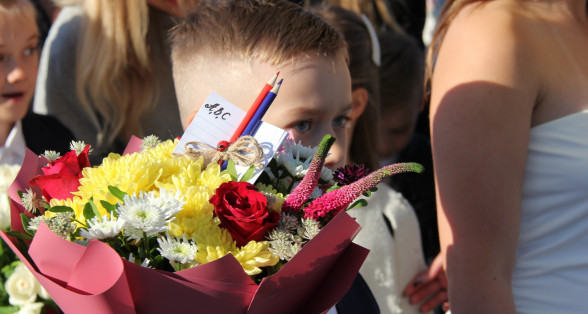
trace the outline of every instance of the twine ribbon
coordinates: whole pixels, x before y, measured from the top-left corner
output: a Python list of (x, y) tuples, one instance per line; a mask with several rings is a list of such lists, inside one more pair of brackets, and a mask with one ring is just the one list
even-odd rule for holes
[(257, 168), (263, 168), (263, 163), (261, 163), (263, 156), (263, 149), (254, 137), (250, 136), (242, 136), (222, 150), (201, 142), (195, 141), (186, 143), (184, 155), (194, 159), (202, 157), (204, 158), (204, 168), (211, 162), (227, 161), (229, 159), (234, 161), (236, 165), (247, 167), (253, 165)]

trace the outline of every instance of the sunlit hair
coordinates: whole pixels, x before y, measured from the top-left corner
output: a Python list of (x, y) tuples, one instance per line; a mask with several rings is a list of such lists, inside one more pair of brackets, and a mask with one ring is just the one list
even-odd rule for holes
[(429, 48), (427, 52), (426, 59), (425, 84), (427, 91), (427, 93), (430, 92), (432, 74), (434, 66), (434, 61), (438, 53), (446, 33), (451, 23), (462, 9), (468, 4), (476, 2), (482, 2), (493, 1), (491, 0), (447, 0), (444, 5), (438, 19), (438, 24), (435, 31)]
[(372, 169), (378, 169), (378, 157), (375, 148), (378, 142), (379, 127), (378, 118), (380, 102), (379, 92), (378, 69), (372, 58), (372, 51), (373, 47), (367, 27), (363, 20), (355, 13), (338, 6), (320, 6), (309, 7), (310, 11), (318, 14), (342, 33), (347, 43), (350, 61), (349, 67), (352, 83), (352, 91), (362, 87), (368, 92), (368, 99), (366, 107), (363, 113), (357, 120), (351, 141), (350, 150), (350, 158), (353, 163), (363, 164)]
[(59, 5), (81, 3), (84, 11), (77, 48), (76, 71), (76, 92), (83, 108), (86, 112), (95, 128), (99, 129), (96, 140), (99, 146), (110, 146), (117, 137), (127, 141), (131, 135), (143, 136), (143, 130), (140, 122), (144, 115), (151, 112), (159, 95), (159, 88), (152, 72), (148, 53), (149, 47), (146, 38), (149, 25), (149, 10), (146, 0), (119, 1), (105, 0), (60, 0)]
[(24, 21), (28, 21), (32, 27), (37, 28), (36, 19), (36, 11), (33, 5), (30, 1), (26, 0), (0, 0), (0, 19), (8, 19)]
[(229, 1), (222, 1), (204, 0), (182, 20), (178, 24), (171, 33), (172, 47), (172, 57), (174, 64), (187, 61), (202, 51), (222, 57), (238, 57), (244, 60), (250, 60), (254, 59), (274, 65), (281, 64), (303, 55), (334, 56), (341, 54), (346, 55), (346, 47), (342, 36), (332, 27), (326, 23), (319, 17), (304, 10), (299, 6), (286, 1), (241, 0)]

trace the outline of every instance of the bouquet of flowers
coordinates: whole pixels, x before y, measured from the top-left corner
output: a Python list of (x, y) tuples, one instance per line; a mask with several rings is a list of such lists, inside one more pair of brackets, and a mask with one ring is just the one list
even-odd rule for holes
[[(253, 167), (239, 178), (231, 159), (223, 171), (219, 162), (172, 154), (178, 140), (161, 142), (152, 136), (144, 139), (140, 147), (132, 141), (125, 155), (111, 154), (98, 166), (91, 167), (88, 160), (90, 146), (79, 143), (72, 144), (72, 151), (61, 157), (51, 152), (39, 157), (28, 151), (22, 169), (9, 191), (11, 198), (12, 232), (0, 234), (65, 312), (74, 312), (119, 313), (177, 311), (193, 308), (198, 312), (249, 313), (280, 312), (325, 312), (346, 293), (368, 252), (350, 241), (361, 228), (344, 211), (363, 193), (371, 189), (386, 176), (400, 172), (422, 170), (419, 164), (395, 164), (370, 173), (362, 169), (347, 169), (337, 172), (338, 183), (333, 185), (333, 175), (322, 165), (334, 138), (327, 135), (315, 150), (292, 142), (286, 143), (255, 184), (248, 183)], [(324, 194), (324, 185), (333, 186)]]

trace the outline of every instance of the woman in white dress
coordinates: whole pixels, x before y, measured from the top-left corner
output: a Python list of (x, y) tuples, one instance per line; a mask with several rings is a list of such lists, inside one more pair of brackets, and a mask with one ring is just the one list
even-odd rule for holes
[(586, 0), (500, 0), (489, 1), (447, 0), (429, 60), (435, 60), (431, 80), (431, 126), (442, 252), (449, 281), (450, 304), (453, 313), (585, 313), (588, 306), (588, 11)]

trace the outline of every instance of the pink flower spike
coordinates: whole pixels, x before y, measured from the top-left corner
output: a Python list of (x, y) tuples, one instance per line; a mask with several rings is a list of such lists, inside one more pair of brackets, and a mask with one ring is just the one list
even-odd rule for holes
[(299, 211), (305, 202), (306, 202), (318, 183), (324, 163), (326, 157), (328, 152), (335, 140), (333, 136), (327, 134), (322, 139), (312, 159), (306, 174), (299, 184), (288, 196), (285, 200), (282, 206), (282, 211)]
[(423, 166), (417, 163), (398, 163), (383, 167), (373, 172), (367, 176), (353, 183), (327, 193), (311, 202), (304, 210), (305, 214), (304, 217), (318, 220), (330, 214), (333, 216), (345, 209), (355, 200), (365, 192), (374, 187), (385, 178), (395, 174), (407, 172), (413, 172), (420, 173), (424, 170)]

